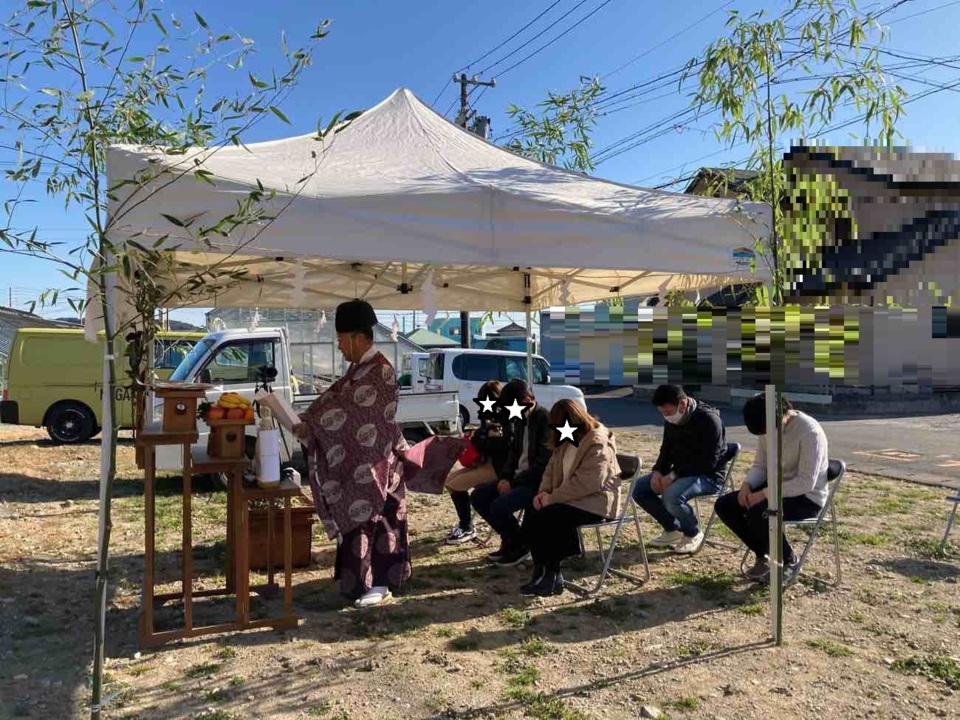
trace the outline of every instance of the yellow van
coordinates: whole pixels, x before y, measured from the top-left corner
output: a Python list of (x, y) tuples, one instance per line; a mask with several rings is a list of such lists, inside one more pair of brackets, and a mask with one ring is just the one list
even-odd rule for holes
[[(0, 410), (0, 423), (45, 427), (53, 441), (66, 444), (84, 442), (98, 433), (101, 426), (103, 359), (102, 345), (86, 342), (82, 329), (41, 328), (20, 328), (16, 333), (7, 364), (7, 374)], [(157, 374), (160, 379), (167, 379), (197, 342), (204, 337), (205, 333), (161, 332), (157, 338), (155, 352)], [(119, 428), (132, 427), (132, 405), (126, 357), (126, 343), (120, 338), (116, 351), (118, 384), (124, 386), (117, 389)]]

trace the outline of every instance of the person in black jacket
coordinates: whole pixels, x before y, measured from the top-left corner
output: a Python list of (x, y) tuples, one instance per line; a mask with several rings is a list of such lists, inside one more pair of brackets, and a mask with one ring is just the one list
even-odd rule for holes
[(458, 461), (447, 477), (446, 485), (458, 515), (458, 522), (451, 530), (445, 539), (446, 544), (455, 546), (476, 538), (476, 532), (473, 526), (470, 491), (483, 485), (495, 484), (505, 471), (509, 448), (508, 426), (506, 422), (507, 411), (495, 404), (491, 413), (484, 409), (490, 406), (489, 401), (498, 401), (503, 387), (499, 381), (493, 380), (484, 384), (478, 392), (480, 426), (470, 436), (470, 442), (477, 456), (475, 461), (466, 468)]
[[(499, 481), (495, 484), (478, 487), (471, 495), (471, 502), (474, 508), (501, 537), (500, 549), (487, 557), (502, 568), (517, 565), (529, 556), (529, 549), (524, 543), (515, 513), (521, 510), (529, 511), (533, 506), (533, 499), (537, 492), (545, 469), (551, 455), (549, 417), (548, 410), (538, 404), (525, 380), (514, 378), (506, 385), (500, 397), (499, 405), (506, 409), (514, 406), (514, 417), (508, 421), (512, 427), (506, 463), (498, 473)], [(525, 406), (520, 420), (516, 419), (517, 406)]]
[(697, 516), (688, 501), (697, 496), (715, 494), (721, 490), (723, 485), (722, 460), (726, 450), (725, 429), (718, 411), (686, 395), (682, 388), (672, 385), (660, 385), (654, 393), (653, 402), (665, 419), (661, 448), (651, 473), (637, 480), (633, 499), (662, 526), (664, 532), (649, 544), (658, 547), (669, 547), (676, 553), (694, 553), (704, 540)]

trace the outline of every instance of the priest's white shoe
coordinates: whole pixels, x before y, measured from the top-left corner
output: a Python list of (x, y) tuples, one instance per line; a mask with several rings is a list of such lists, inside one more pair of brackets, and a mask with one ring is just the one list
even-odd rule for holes
[(355, 602), (355, 607), (362, 608), (374, 607), (379, 605), (390, 599), (392, 595), (388, 587), (384, 586), (374, 586), (371, 589)]

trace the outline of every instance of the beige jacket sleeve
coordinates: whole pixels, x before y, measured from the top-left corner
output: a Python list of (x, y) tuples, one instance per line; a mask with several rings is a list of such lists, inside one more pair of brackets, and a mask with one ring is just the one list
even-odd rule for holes
[(548, 461), (542, 477), (538, 492), (542, 492), (551, 493), (557, 483), (557, 474), (562, 472), (562, 453), (555, 450), (552, 453)]
[(569, 478), (550, 491), (551, 503), (568, 503), (598, 492), (602, 492), (604, 479), (610, 471), (608, 458), (603, 444), (595, 444), (585, 452), (578, 466), (574, 469)]

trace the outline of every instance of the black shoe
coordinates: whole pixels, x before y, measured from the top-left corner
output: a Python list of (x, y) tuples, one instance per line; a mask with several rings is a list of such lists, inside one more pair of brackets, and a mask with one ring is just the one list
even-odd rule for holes
[(522, 546), (513, 546), (507, 548), (502, 554), (500, 558), (496, 563), (498, 567), (512, 567), (517, 565), (524, 561), (530, 554), (529, 550)]
[(541, 565), (534, 565), (533, 572), (530, 582), (527, 583), (520, 587), (519, 592), (524, 595), (534, 595), (533, 589), (539, 582), (542, 578), (545, 572), (545, 567)]
[(556, 595), (560, 595), (564, 590), (564, 580), (560, 571), (546, 571), (538, 583), (530, 589), (533, 594), (542, 597), (546, 597)]
[(487, 560), (491, 562), (496, 562), (500, 560), (506, 550), (506, 546), (501, 542), (499, 549), (492, 553), (489, 553), (486, 557)]

